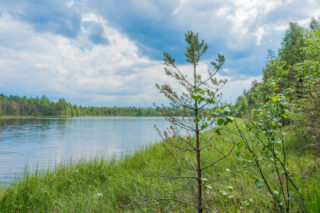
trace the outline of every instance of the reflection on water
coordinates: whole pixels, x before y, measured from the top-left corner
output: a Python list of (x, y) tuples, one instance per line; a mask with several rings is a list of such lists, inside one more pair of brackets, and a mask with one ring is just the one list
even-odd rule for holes
[(48, 119), (14, 119), (0, 120), (0, 183), (5, 184), (13, 181), (15, 177), (21, 175), (27, 166), (32, 170), (37, 166), (41, 168), (53, 167), (57, 163), (64, 161), (84, 159), (92, 159), (96, 157), (103, 157), (107, 158), (120, 156), (134, 151), (145, 145), (161, 140), (154, 128), (155, 123), (160, 129), (164, 129), (168, 124), (164, 118), (144, 117), (82, 117), (84, 118)]

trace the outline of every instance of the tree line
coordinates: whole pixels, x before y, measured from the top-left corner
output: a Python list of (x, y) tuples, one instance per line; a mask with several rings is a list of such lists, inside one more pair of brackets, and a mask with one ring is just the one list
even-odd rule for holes
[[(14, 95), (7, 96), (3, 94), (0, 94), (0, 116), (57, 116), (66, 117), (89, 116), (162, 116), (161, 109), (158, 107), (115, 107), (105, 107), (79, 106), (71, 103), (62, 98), (57, 101), (51, 101), (47, 96), (37, 97), (26, 97), (12, 96)], [(180, 115), (181, 113), (176, 109), (172, 109), (174, 115)]]

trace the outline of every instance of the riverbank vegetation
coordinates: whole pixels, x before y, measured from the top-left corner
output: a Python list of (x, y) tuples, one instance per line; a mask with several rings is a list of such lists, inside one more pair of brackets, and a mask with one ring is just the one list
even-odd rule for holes
[[(159, 201), (159, 197), (167, 197), (179, 199), (184, 198), (190, 194), (190, 182), (184, 179), (178, 180), (170, 179), (168, 175), (177, 173), (174, 158), (168, 155), (160, 142), (123, 159), (107, 161), (98, 159), (90, 162), (66, 163), (51, 171), (26, 174), (23, 178), (4, 190), (0, 194), (0, 212), (7, 212), (145, 212), (194, 212), (194, 208), (171, 201)], [(250, 155), (238, 156), (234, 153), (226, 160), (221, 162), (206, 172), (207, 179), (204, 183), (204, 192), (205, 198), (214, 209), (219, 212), (274, 212), (273, 198), (269, 195), (263, 183), (257, 181), (259, 177), (259, 173), (249, 160)], [(309, 212), (320, 212), (320, 188), (318, 163), (311, 153), (297, 151), (294, 147), (297, 142), (294, 133), (289, 133), (286, 140), (286, 145), (289, 151), (287, 156), (290, 161), (290, 171), (296, 176), (295, 180), (299, 186)], [(220, 135), (210, 130), (204, 137), (212, 136), (216, 139), (215, 147), (223, 152), (231, 148), (226, 145), (230, 139), (227, 132)], [(298, 195), (294, 192), (291, 197), (292, 201), (291, 212), (299, 212), (300, 207)], [(203, 157), (207, 160), (214, 160), (218, 157), (210, 152), (204, 152)], [(229, 124), (231, 130), (235, 130), (234, 124)], [(272, 179), (273, 172), (266, 175)]]
[(277, 53), (270, 50), (268, 52), (268, 61), (263, 71), (263, 78), (261, 82), (253, 82), (252, 87), (241, 96), (238, 99), (234, 107), (234, 111), (236, 116), (252, 120), (256, 119), (254, 111), (257, 104), (266, 103), (269, 98), (275, 94), (285, 94), (288, 100), (287, 117), (282, 120), (283, 124), (295, 132), (297, 137), (299, 137), (299, 141), (297, 145), (302, 149), (307, 147), (312, 147), (318, 154), (320, 151), (320, 56), (320, 25), (318, 20), (312, 19), (308, 28), (303, 28), (296, 23), (290, 23), (289, 28), (284, 36), (281, 47)]

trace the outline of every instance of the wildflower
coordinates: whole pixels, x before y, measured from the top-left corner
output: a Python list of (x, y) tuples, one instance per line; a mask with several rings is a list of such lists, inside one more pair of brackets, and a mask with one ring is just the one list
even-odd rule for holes
[(93, 196), (96, 197), (100, 197), (104, 195), (101, 193), (97, 193)]

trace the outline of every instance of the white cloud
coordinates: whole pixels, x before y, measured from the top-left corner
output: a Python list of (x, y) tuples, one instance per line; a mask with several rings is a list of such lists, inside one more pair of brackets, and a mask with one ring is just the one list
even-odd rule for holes
[(98, 45), (93, 45), (82, 36), (77, 40), (72, 40), (66, 37), (45, 33), (37, 33), (29, 26), (20, 22), (15, 21), (8, 15), (0, 17), (0, 28), (6, 30), (1, 34), (0, 43), (0, 55), (1, 59), (0, 68), (0, 87), (2, 91), (7, 91), (11, 89), (27, 94), (39, 95), (46, 94), (63, 97), (67, 97), (76, 100), (82, 100), (82, 103), (91, 103), (92, 99), (97, 104), (101, 103), (110, 104), (116, 103), (119, 104), (133, 103), (142, 104), (151, 99), (150, 86), (154, 87), (154, 82), (161, 77), (162, 69), (160, 62), (151, 60), (143, 56), (138, 56), (138, 49), (134, 42), (107, 25), (102, 19), (99, 19), (110, 42), (108, 46)]
[(256, 33), (256, 37), (257, 37), (256, 41), (256, 45), (260, 45), (261, 43), (262, 38), (264, 34), (264, 29), (262, 28), (258, 28), (257, 32)]
[(250, 88), (252, 83), (254, 80), (259, 81), (262, 79), (262, 76), (243, 76), (240, 78), (230, 77), (228, 78), (228, 82), (223, 89), (224, 100), (228, 102), (230, 102), (234, 103), (239, 96), (243, 94), (244, 89), (246, 89), (246, 90)]
[(98, 21), (98, 16), (96, 14), (92, 13), (86, 13), (82, 15), (82, 22), (87, 21), (93, 21), (98, 22), (99, 20)]
[[(228, 65), (232, 63), (233, 70), (243, 74), (254, 75), (260, 75), (262, 69), (265, 63), (265, 57), (268, 49), (277, 50), (280, 46), (284, 31), (288, 28), (288, 23), (296, 21), (309, 20), (314, 16), (318, 16), (320, 7), (320, 1), (304, 0), (229, 0), (222, 1), (216, 0), (171, 0), (155, 1), (137, 0), (129, 1), (127, 7), (122, 7), (110, 0), (93, 0), (91, 1), (85, 1), (87, 7), (109, 20), (112, 24), (135, 40), (140, 48), (154, 57), (153, 52), (158, 53), (164, 49), (177, 53), (183, 47), (176, 38), (182, 38), (182, 35), (188, 30), (192, 30), (200, 35), (209, 45), (209, 50), (210, 54), (216, 51), (223, 53), (226, 57)], [(239, 58), (249, 58), (250, 64), (235, 64)], [(185, 60), (177, 58), (181, 63)], [(156, 49), (154, 52), (149, 50), (153, 48)], [(134, 28), (135, 24), (139, 28)]]
[[(19, 95), (35, 95), (40, 96), (44, 94), (54, 97), (64, 97), (75, 103), (98, 105), (131, 105), (150, 106), (153, 102), (166, 103), (166, 99), (155, 89), (155, 83), (169, 82), (164, 74), (162, 62), (153, 60), (138, 54), (138, 49), (134, 42), (111, 27), (100, 17), (92, 14), (83, 18), (87, 20), (93, 20), (101, 23), (110, 42), (107, 46), (103, 45), (94, 45), (88, 41), (84, 35), (80, 35), (78, 39), (74, 40), (54, 34), (36, 32), (29, 25), (14, 20), (8, 15), (3, 15), (0, 19), (0, 28), (5, 29), (0, 36), (0, 88), (2, 92), (21, 91)], [(249, 86), (248, 79), (235, 81), (233, 88), (238, 91)], [(227, 88), (226, 95), (233, 99), (235, 94)], [(207, 64), (201, 64), (200, 69), (207, 70)], [(188, 69), (188, 66), (183, 66), (182, 69)]]
[(295, 0), (291, 1), (273, 0), (232, 0), (220, 1), (204, 0), (200, 1), (190, 0), (189, 1), (181, 2), (174, 10), (172, 21), (175, 22), (177, 27), (187, 27), (198, 32), (205, 37), (207, 41), (214, 41), (223, 38), (227, 43), (227, 47), (231, 49), (247, 49), (252, 48), (252, 44), (251, 40), (256, 40), (255, 44), (260, 46), (264, 35), (272, 35), (274, 31), (282, 31), (286, 30), (290, 21), (296, 21), (304, 25), (308, 24), (311, 18), (319, 15), (320, 1), (301, 1)]

